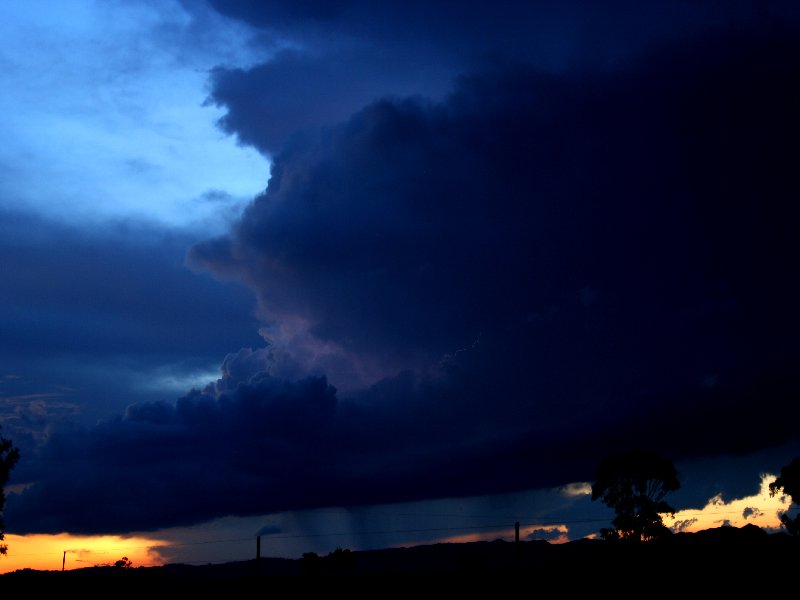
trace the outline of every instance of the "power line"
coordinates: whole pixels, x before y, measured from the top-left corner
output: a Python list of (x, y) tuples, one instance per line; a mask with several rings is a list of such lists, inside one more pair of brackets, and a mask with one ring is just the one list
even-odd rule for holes
[[(503, 524), (450, 526), (446, 527), (416, 528), (403, 528), (307, 533), (264, 535), (266, 541), (290, 539), (307, 539), (346, 536), (407, 534), (416, 533), (431, 533), (449, 531), (462, 531), (502, 529), (512, 527), (508, 522)], [(169, 543), (170, 542), (131, 546), (116, 546), (115, 551), (146, 549), (156, 551), (177, 548), (217, 544), (252, 542), (255, 536), (248, 537), (207, 539), (188, 542)], [(553, 520), (541, 520), (530, 514), (519, 517), (506, 517), (510, 520), (524, 520), (529, 522), (521, 524), (522, 527), (545, 527), (552, 526), (610, 522), (610, 518), (557, 519)], [(460, 513), (387, 513), (381, 513), (381, 516), (396, 516), (480, 518), (486, 515), (467, 515)], [(681, 517), (714, 516), (741, 514), (742, 510), (706, 511), (698, 510), (692, 512), (676, 511), (676, 515), (682, 512)], [(38, 553), (14, 553), (14, 556), (45, 556), (53, 554), (52, 552), (42, 552)], [(108, 555), (110, 551), (85, 549), (87, 553)], [(793, 505), (786, 508), (784, 512), (800, 510), (800, 506)]]
[(350, 535), (376, 535), (402, 533), (422, 533), (442, 531), (458, 531), (480, 529), (492, 529), (507, 528), (512, 526), (507, 523), (500, 525), (483, 525), (452, 527), (424, 528), (416, 529), (401, 529), (362, 531), (332, 532), (308, 534), (276, 535), (268, 536), (268, 540), (281, 539), (310, 538)]

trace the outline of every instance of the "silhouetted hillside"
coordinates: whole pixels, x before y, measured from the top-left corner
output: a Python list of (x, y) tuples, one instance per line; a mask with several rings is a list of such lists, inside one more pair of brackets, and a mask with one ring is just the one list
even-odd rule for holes
[(243, 584), (250, 585), (258, 578), (292, 577), (301, 579), (368, 576), (444, 576), (457, 579), (485, 576), (564, 584), (574, 591), (595, 589), (602, 585), (654, 584), (664, 589), (690, 584), (707, 589), (732, 588), (752, 582), (762, 584), (768, 579), (772, 590), (790, 589), (791, 583), (781, 580), (793, 572), (800, 554), (800, 540), (781, 533), (769, 534), (751, 524), (742, 528), (724, 527), (693, 533), (680, 533), (650, 543), (618, 543), (585, 539), (563, 544), (553, 544), (543, 541), (513, 543), (502, 541), (431, 545), (356, 552), (338, 551), (325, 556), (308, 555), (299, 560), (263, 558), (258, 565), (255, 560), (214, 565), (194, 566), (175, 564), (127, 569), (111, 567), (92, 567), (63, 572), (22, 570), (1, 576), (0, 590), (15, 584), (37, 589), (53, 583), (61, 589), (80, 589), (85, 585), (155, 586), (223, 583), (227, 585)]

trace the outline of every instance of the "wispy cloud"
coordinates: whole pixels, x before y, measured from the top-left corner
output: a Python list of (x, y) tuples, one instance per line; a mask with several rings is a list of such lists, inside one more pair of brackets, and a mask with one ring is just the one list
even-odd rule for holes
[(0, 422), (12, 419), (33, 420), (38, 420), (58, 414), (77, 414), (80, 410), (79, 404), (74, 401), (60, 400), (67, 394), (60, 392), (44, 392), (9, 396), (0, 396)]

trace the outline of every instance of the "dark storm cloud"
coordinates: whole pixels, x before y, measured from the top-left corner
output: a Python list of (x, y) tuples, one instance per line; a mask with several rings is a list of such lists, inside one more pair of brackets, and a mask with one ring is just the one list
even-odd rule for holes
[[(283, 500), (309, 503), (306, 495), (324, 484), (336, 400), (334, 390), (322, 379), (310, 379), (294, 383), (274, 380), (264, 374), (240, 385), (234, 394), (219, 393), (212, 385), (204, 391), (194, 391), (172, 404), (159, 402), (130, 406), (124, 418), (113, 419), (88, 430), (54, 432), (36, 459), (45, 477), (42, 483), (9, 502), (7, 514), (14, 517), (15, 526), (27, 531), (59, 531), (64, 528), (74, 532), (126, 531), (179, 524), (189, 524), (224, 513), (255, 512), (276, 502), (274, 494), (279, 493)], [(65, 511), (42, 510), (56, 497), (61, 498)], [(59, 463), (58, 469), (47, 466)]]
[[(386, 58), (381, 54), (365, 53), (357, 49), (341, 48), (319, 56), (292, 50), (280, 51), (270, 62), (247, 69), (216, 68), (212, 75), (213, 91), (210, 101), (227, 109), (225, 116), (220, 119), (220, 124), (227, 132), (237, 135), (240, 141), (254, 146), (264, 153), (272, 153), (294, 134), (341, 120), (362, 105), (388, 93), (403, 93), (410, 89), (420, 88), (429, 93), (440, 92), (448, 78), (448, 71), (421, 64), (409, 72), (406, 65), (397, 73), (385, 66)], [(419, 63), (426, 58), (420, 55)]]
[[(441, 97), (456, 74), (488, 60), (512, 60), (532, 63), (549, 71), (582, 67), (614, 68), (653, 40), (677, 39), (712, 25), (726, 25), (766, 18), (756, 2), (729, 3), (722, 8), (715, 2), (627, 1), (598, 3), (582, 0), (471, 2), (365, 2), (300, 2), (222, 1), (210, 2), (221, 14), (244, 21), (260, 29), (268, 46), (280, 50), (266, 63), (245, 69), (218, 68), (214, 74), (210, 100), (228, 110), (220, 124), (243, 141), (271, 155), (295, 132), (340, 121), (368, 102), (384, 96), (420, 94)], [(796, 11), (788, 2), (772, 2), (773, 15)]]
[(189, 353), (219, 356), (219, 345), (236, 345), (252, 337), (252, 322), (242, 317), (244, 298), (236, 295), (230, 287), (221, 287), (208, 278), (198, 277), (184, 267), (183, 255), (192, 238), (144, 226), (128, 225), (110, 226), (101, 234), (50, 222), (30, 215), (3, 213), (0, 217), (0, 270), (2, 274), (0, 328), (4, 350), (17, 355), (39, 355), (44, 347), (51, 357), (67, 352), (73, 355), (131, 354), (151, 357), (157, 360), (182, 357)]
[[(749, 451), (796, 438), (800, 377), (796, 375), (798, 211), (794, 198), (800, 95), (794, 81), (800, 62), (796, 30), (776, 23), (750, 30), (722, 31), (653, 48), (617, 70), (543, 71), (522, 61), (503, 61), (459, 79), (451, 95), (441, 102), (418, 97), (378, 100), (333, 127), (296, 136), (275, 155), (269, 187), (251, 206), (229, 236), (196, 245), (189, 256), (194, 265), (250, 286), (257, 294), (269, 347), (232, 355), (224, 362), (220, 382), (172, 403), (138, 403), (126, 415), (92, 428), (53, 433), (27, 473), (38, 484), (9, 500), (6, 522), (13, 531), (122, 531), (190, 523), (228, 514), (254, 514), (324, 505), (349, 505), (518, 490), (592, 480), (597, 460), (617, 449), (644, 446), (676, 459)], [(242, 138), (261, 144), (255, 117), (244, 117), (232, 124)], [(765, 416), (763, 425), (751, 419), (754, 405)], [(327, 381), (350, 390), (337, 395)]]
[[(371, 104), (339, 126), (294, 142), (275, 157), (269, 189), (255, 201), (231, 236), (194, 247), (192, 261), (219, 274), (240, 279), (256, 290), (275, 339), (303, 336), (305, 345), (327, 344), (344, 356), (383, 361), (375, 370), (424, 364), (473, 342), (481, 333), (486, 366), (537, 374), (548, 398), (558, 393), (593, 406), (605, 396), (657, 398), (673, 390), (702, 397), (758, 372), (768, 379), (789, 368), (797, 322), (794, 307), (797, 208), (789, 201), (795, 157), (797, 48), (788, 33), (715, 34), (648, 53), (625, 72), (560, 77), (517, 65), (463, 77), (447, 103), (432, 103), (421, 99), (385, 100)], [(695, 413), (704, 419), (712, 416), (702, 403)]]
[[(0, 418), (7, 419), (6, 432), (30, 457), (35, 438), (41, 437), (53, 422), (70, 418), (89, 423), (147, 397), (174, 397), (177, 392), (142, 390), (143, 380), (158, 388), (165, 383), (152, 381), (156, 372), (165, 379), (178, 378), (216, 368), (225, 349), (259, 341), (249, 295), (190, 272), (183, 264), (185, 251), (192, 238), (142, 225), (109, 225), (101, 232), (69, 226), (30, 215), (0, 212), (0, 357), (2, 377), (13, 376), (0, 384)], [(28, 461), (21, 461), (18, 474), (28, 469)]]
[[(227, 357), (220, 380), (201, 391), (194, 390), (174, 403), (152, 402), (131, 405), (124, 415), (88, 428), (56, 428), (29, 459), (23, 483), (37, 482), (21, 494), (10, 496), (5, 516), (10, 530), (19, 533), (70, 531), (76, 533), (121, 532), (190, 524), (224, 515), (244, 515), (331, 505), (347, 506), (504, 489), (516, 479), (524, 486), (561, 480), (563, 472), (576, 472), (573, 441), (577, 430), (589, 431), (585, 422), (525, 440), (490, 428), (482, 432), (480, 404), (465, 395), (473, 381), (465, 369), (449, 367), (450, 372), (421, 378), (408, 373), (383, 382), (356, 398), (337, 400), (336, 391), (322, 378), (312, 377), (294, 381), (276, 378), (261, 370), (253, 353), (245, 351)], [(557, 468), (536, 459), (547, 451)], [(558, 435), (569, 431), (567, 445)]]
[[(174, 403), (150, 402), (130, 406), (125, 415), (88, 428), (56, 429), (29, 459), (23, 483), (38, 482), (23, 493), (10, 496), (5, 519), (14, 533), (71, 531), (77, 533), (123, 532), (189, 524), (225, 515), (244, 515), (323, 506), (349, 506), (545, 486), (592, 477), (596, 455), (611, 447), (604, 429), (615, 425), (615, 419), (547, 417), (533, 418), (536, 407), (513, 406), (491, 383), (480, 381), (484, 374), (463, 356), (425, 376), (403, 373), (351, 398), (339, 399), (323, 377), (289, 381), (273, 377), (262, 369), (271, 362), (267, 352), (241, 351), (226, 358), (220, 380), (201, 391), (194, 390)], [(502, 415), (486, 409), (493, 402), (515, 413)]]
[[(800, 64), (795, 25), (772, 22), (755, 27), (723, 30), (647, 49), (624, 69), (553, 74), (515, 62), (461, 77), (448, 100), (387, 99), (372, 103), (338, 126), (296, 138), (275, 156), (269, 188), (251, 206), (231, 235), (194, 247), (193, 263), (254, 288), (274, 344), (305, 356), (324, 346), (341, 360), (337, 366), (321, 363), (335, 385), (351, 382), (358, 368), (346, 369), (341, 363), (372, 361), (370, 373), (392, 374), (402, 368), (424, 368), (462, 347), (473, 371), (456, 404), (435, 395), (426, 400), (451, 418), (451, 444), (475, 434), (566, 435), (564, 423), (593, 422), (604, 449), (635, 444), (658, 446), (675, 458), (748, 451), (792, 438), (799, 381), (795, 373), (797, 321), (797, 205), (792, 200), (800, 94), (794, 76)], [(766, 429), (741, 418), (756, 405), (766, 414), (783, 416)], [(384, 394), (413, 397), (398, 377), (387, 381)]]
[[(377, 3), (366, 0), (349, 0), (338, 2), (301, 2), (287, 3), (276, 0), (211, 0), (210, 4), (223, 15), (239, 19), (285, 39), (319, 45), (363, 41), (389, 43), (400, 40), (408, 46), (423, 45), (448, 49), (473, 58), (481, 53), (490, 52), (540, 57), (547, 43), (555, 44), (556, 37), (561, 39), (562, 53), (589, 54), (599, 50), (603, 55), (601, 60), (623, 48), (627, 51), (640, 44), (714, 24), (731, 25), (779, 15), (798, 14), (798, 8), (789, 0), (764, 3), (746, 0), (727, 2), (724, 6), (712, 0), (703, 2), (655, 0), (644, 5), (634, 0), (616, 0), (599, 5), (589, 0), (541, 0), (534, 2), (515, 0), (464, 3), (453, 0), (440, 0), (423, 4), (393, 0)], [(591, 60), (587, 55), (580, 60)]]

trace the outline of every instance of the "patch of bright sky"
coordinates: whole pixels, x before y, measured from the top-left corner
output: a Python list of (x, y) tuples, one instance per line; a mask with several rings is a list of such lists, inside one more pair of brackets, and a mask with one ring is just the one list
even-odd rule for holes
[(202, 389), (214, 382), (221, 377), (219, 365), (210, 366), (205, 366), (165, 365), (156, 368), (149, 372), (147, 377), (136, 376), (133, 381), (133, 385), (145, 391), (156, 391), (164, 393), (172, 392), (177, 396), (185, 394), (190, 389)]
[(127, 557), (135, 567), (163, 564), (163, 559), (152, 549), (160, 545), (161, 541), (153, 537), (137, 536), (133, 537), (113, 536), (79, 536), (64, 533), (55, 535), (38, 535), (21, 536), (7, 533), (4, 543), (8, 544), (8, 554), (0, 560), (0, 573), (6, 573), (26, 568), (41, 570), (62, 570), (62, 563), (66, 570), (102, 565), (111, 565), (123, 557)]
[(189, 13), (177, 0), (153, 2), (123, 2), (119, 0), (57, 0), (45, 2), (0, 2), (0, 171), (3, 175), (0, 201), (8, 208), (30, 211), (76, 223), (135, 218), (171, 226), (209, 226), (223, 216), (231, 216), (266, 185), (269, 171), (268, 161), (251, 148), (242, 147), (214, 125), (224, 111), (206, 103), (209, 70), (218, 65), (245, 67), (268, 59), (268, 49), (256, 43), (246, 26), (224, 18), (196, 2)]
[(761, 475), (761, 483), (758, 493), (747, 497), (725, 501), (720, 494), (712, 497), (701, 510), (687, 510), (676, 512), (674, 517), (666, 516), (663, 522), (674, 531), (694, 532), (726, 525), (740, 527), (750, 524), (772, 531), (780, 530), (782, 526), (779, 519), (780, 514), (790, 509), (792, 499), (782, 494), (770, 496), (768, 484), (776, 479), (775, 475), (767, 473)]

